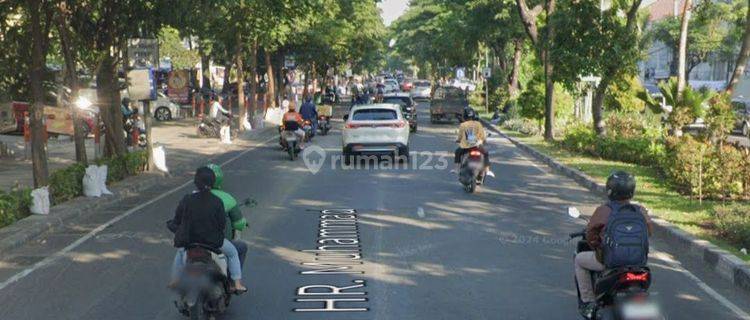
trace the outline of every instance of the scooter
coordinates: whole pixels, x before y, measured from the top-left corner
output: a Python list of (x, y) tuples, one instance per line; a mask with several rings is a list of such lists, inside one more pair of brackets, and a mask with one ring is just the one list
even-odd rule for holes
[(330, 117), (322, 115), (321, 114), (318, 118), (318, 126), (321, 132), (321, 135), (327, 135), (331, 128), (330, 119)]
[[(205, 138), (220, 138), (220, 133), (222, 124), (215, 120), (208, 118), (201, 118), (197, 128), (197, 136)], [(238, 129), (235, 125), (231, 115), (227, 115), (230, 126), (231, 138), (233, 139), (237, 137), (238, 133)]]
[[(231, 289), (227, 266), (227, 259), (221, 251), (204, 245), (195, 243), (189, 245), (185, 248), (186, 264), (176, 287), (179, 297), (174, 303), (180, 313), (192, 320), (204, 320), (213, 319), (224, 312), (229, 305), (233, 293)], [(254, 206), (257, 202), (247, 199), (239, 206), (243, 207)], [(234, 233), (232, 238), (239, 239), (238, 233)]]
[(458, 176), (460, 183), (464, 186), (464, 190), (468, 193), (472, 193), (475, 192), (477, 185), (481, 185), (485, 177), (485, 171), (484, 156), (478, 147), (471, 147), (462, 158)]
[[(648, 293), (652, 279), (650, 268), (643, 266), (628, 266), (599, 272), (590, 272), (596, 298), (596, 306), (590, 318), (583, 318), (587, 320), (666, 320), (659, 306)], [(581, 238), (577, 243), (574, 258), (579, 252), (593, 251), (586, 240), (586, 235), (585, 231), (568, 234), (570, 239)], [(574, 208), (569, 208), (569, 216), (576, 218), (580, 217), (580, 213)], [(573, 278), (577, 291), (579, 305), (581, 302), (577, 279)]]
[(287, 121), (284, 126), (279, 128), (280, 138), (280, 143), (282, 147), (289, 155), (291, 161), (294, 161), (301, 150), (299, 146), (298, 138), (295, 132), (299, 127), (297, 122), (291, 121)]
[(305, 133), (305, 142), (310, 142), (315, 133), (312, 128), (312, 122), (309, 120), (304, 120), (303, 125), (303, 130)]

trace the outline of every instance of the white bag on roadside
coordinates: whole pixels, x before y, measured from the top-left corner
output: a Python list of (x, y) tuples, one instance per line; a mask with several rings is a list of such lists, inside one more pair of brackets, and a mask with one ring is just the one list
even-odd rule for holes
[(101, 165), (103, 166), (98, 166), (97, 181), (98, 186), (102, 195), (112, 195), (113, 193), (109, 190), (108, 189), (106, 184), (108, 172), (108, 169), (107, 165)]
[(220, 133), (220, 137), (221, 143), (227, 144), (231, 144), (232, 143), (231, 138), (231, 133), (230, 126), (221, 126)]
[(166, 163), (166, 156), (165, 151), (163, 146), (159, 146), (152, 149), (154, 164), (155, 168), (163, 172), (167, 173), (169, 172)]
[(31, 192), (32, 199), (32, 203), (29, 208), (31, 213), (36, 214), (41, 214), (45, 215), (49, 214), (50, 206), (49, 193), (47, 186), (35, 189)]
[(252, 125), (247, 117), (246, 117), (243, 122), (243, 128), (246, 130), (252, 130)]
[(89, 165), (85, 170), (85, 174), (82, 181), (83, 187), (83, 194), (88, 197), (100, 197), (102, 194), (102, 190), (99, 184), (99, 170), (98, 166), (94, 165)]

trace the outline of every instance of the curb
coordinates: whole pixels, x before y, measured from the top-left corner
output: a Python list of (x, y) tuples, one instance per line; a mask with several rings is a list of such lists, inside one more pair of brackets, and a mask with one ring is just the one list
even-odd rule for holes
[[(170, 168), (170, 174), (154, 173), (144, 173), (137, 176), (132, 176), (108, 186), (115, 195), (92, 198), (81, 196), (51, 207), (49, 215), (31, 215), (1, 229), (0, 230), (0, 254), (10, 251), (30, 242), (44, 233), (62, 228), (76, 218), (92, 215), (108, 206), (116, 205), (153, 187), (174, 182), (171, 178), (180, 177), (177, 173), (186, 170), (190, 170), (195, 162), (204, 162), (208, 159), (192, 159), (182, 163), (176, 164)], [(275, 134), (275, 127), (269, 126), (247, 134), (243, 140), (258, 143), (255, 139), (270, 138), (269, 132)], [(215, 157), (220, 156), (225, 153), (213, 155)], [(242, 146), (246, 148), (250, 146)]]
[[(677, 249), (688, 254), (692, 258), (699, 259), (709, 267), (715, 273), (735, 286), (750, 293), (750, 266), (734, 255), (705, 240), (698, 239), (674, 225), (664, 220), (656, 218), (652, 220), (655, 233), (668, 244), (670, 249)], [(601, 196), (606, 196), (605, 186), (597, 182), (589, 176), (579, 170), (569, 167), (546, 155), (503, 133), (500, 129), (483, 119), (482, 123), (492, 131), (511, 142), (517, 147), (550, 167), (559, 173), (571, 178), (584, 187)]]

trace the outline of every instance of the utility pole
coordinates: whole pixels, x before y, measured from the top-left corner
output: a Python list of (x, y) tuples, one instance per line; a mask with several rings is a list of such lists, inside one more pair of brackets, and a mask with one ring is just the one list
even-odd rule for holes
[[(485, 85), (484, 83), (485, 89), (485, 112), (489, 112), (489, 77), (485, 76), (484, 75), (484, 79)], [(487, 47), (485, 53), (485, 69), (489, 69), (489, 47)]]

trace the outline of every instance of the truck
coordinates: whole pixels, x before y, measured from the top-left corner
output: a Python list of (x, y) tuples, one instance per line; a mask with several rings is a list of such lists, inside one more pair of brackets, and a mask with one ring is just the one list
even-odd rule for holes
[(440, 86), (435, 88), (430, 105), (430, 115), (431, 123), (436, 123), (440, 121), (452, 121), (454, 118), (460, 122), (463, 115), (463, 111), (469, 104), (465, 91), (458, 88), (447, 86)]

